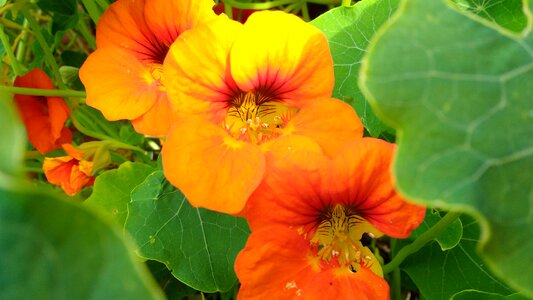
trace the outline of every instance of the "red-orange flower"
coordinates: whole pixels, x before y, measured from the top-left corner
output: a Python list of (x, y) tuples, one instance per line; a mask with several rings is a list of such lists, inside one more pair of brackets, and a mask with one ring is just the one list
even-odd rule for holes
[[(16, 94), (14, 97), (16, 105), (22, 117), (30, 143), (42, 154), (61, 147), (62, 143), (70, 143), (72, 140), (72, 132), (64, 126), (70, 111), (62, 98), (56, 97), (52, 97), (24, 95)], [(42, 89), (54, 89), (54, 85), (46, 73), (39, 69), (34, 69), (21, 77), (17, 77), (14, 82), (14, 86)]]
[(213, 2), (209, 0), (118, 0), (109, 6), (98, 22), (96, 36), (98, 49), (90, 55), (80, 70), (80, 77), (86, 88), (87, 94), (87, 104), (100, 110), (108, 120), (131, 119), (136, 130), (142, 133), (153, 135), (166, 135), (172, 119), (172, 111), (162, 78), (162, 63), (172, 42), (182, 33), (199, 24), (216, 17), (212, 10)]
[(43, 169), (46, 177), (49, 182), (56, 185), (60, 185), (65, 192), (69, 195), (73, 195), (80, 191), (85, 186), (89, 186), (93, 184), (95, 179), (92, 175), (93, 166), (93, 162), (84, 159), (83, 154), (70, 144), (61, 145), (68, 155), (66, 156), (50, 158), (45, 158), (43, 165)]
[(370, 138), (362, 138), (345, 146), (332, 160), (316, 155), (306, 155), (304, 165), (298, 157), (298, 163), (280, 161), (269, 169), (269, 174), (252, 195), (247, 205), (247, 215), (252, 234), (245, 248), (238, 256), (235, 268), (241, 283), (239, 299), (290, 299), (300, 297), (308, 299), (389, 299), (387, 282), (382, 279), (380, 264), (369, 249), (359, 241), (365, 232), (378, 236), (385, 234), (398, 238), (405, 238), (424, 220), (425, 211), (423, 207), (406, 202), (395, 190), (391, 179), (390, 168), (394, 146), (384, 141)]
[(329, 98), (333, 88), (333, 66), (326, 38), (319, 30), (295, 16), (280, 12), (263, 11), (252, 14), (244, 25), (223, 17), (213, 22), (199, 26), (181, 35), (171, 47), (164, 64), (164, 74), (169, 97), (175, 101), (179, 115), (163, 146), (163, 167), (167, 179), (181, 190), (192, 204), (227, 213), (237, 213), (242, 210), (247, 199), (263, 178), (266, 163), (265, 154), (277, 149), (285, 152), (311, 146), (332, 156), (342, 144), (362, 135), (363, 128), (357, 116), (351, 107), (339, 100)]

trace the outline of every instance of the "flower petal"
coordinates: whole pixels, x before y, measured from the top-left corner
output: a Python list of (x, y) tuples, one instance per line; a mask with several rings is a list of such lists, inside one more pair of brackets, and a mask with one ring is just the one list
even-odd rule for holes
[(220, 16), (213, 22), (199, 26), (183, 33), (174, 43), (171, 47), (164, 63), (164, 80), (168, 95), (177, 105), (177, 110), (187, 114), (203, 115), (208, 119), (216, 123), (221, 122), (226, 116), (227, 106), (226, 102), (235, 89), (234, 84), (228, 72), (228, 54), (233, 43), (234, 37), (242, 27), (240, 23), (230, 20), (225, 16)]
[(166, 94), (160, 93), (158, 98), (155, 102), (153, 106), (145, 113), (138, 118), (132, 120), (132, 124), (137, 132), (142, 132), (143, 134), (155, 136), (163, 136), (167, 134), (170, 129), (171, 124), (175, 114), (174, 109), (169, 100)]
[(292, 118), (284, 131), (284, 134), (292, 134), (303, 135), (311, 138), (317, 142), (328, 156), (333, 157), (340, 148), (345, 144), (363, 136), (363, 125), (352, 107), (345, 103), (339, 100), (331, 98), (321, 98), (309, 103), (300, 109), (298, 113)]
[(396, 238), (405, 238), (423, 221), (425, 214), (425, 208), (408, 202), (395, 191), (390, 170), (395, 146), (382, 140), (371, 138), (363, 138), (349, 144), (338, 153), (333, 162), (332, 169), (333, 176), (332, 181), (332, 189), (336, 189), (336, 193), (343, 196), (341, 201), (355, 207), (361, 212), (362, 216), (383, 233)]
[(310, 99), (317, 97), (330, 97), (332, 92), (334, 83), (333, 64), (327, 41), (324, 35), (316, 28), (293, 15), (278, 11), (261, 11), (251, 15), (245, 24), (242, 32), (235, 41), (231, 53), (231, 73), (239, 88), (245, 92), (262, 89), (274, 94), (278, 98), (286, 101), (289, 106), (300, 107)]
[(213, 1), (209, 0), (174, 0), (170, 1), (166, 0), (153, 0), (146, 2), (144, 10), (145, 19), (148, 27), (167, 48), (171, 45), (180, 34), (200, 24), (213, 20), (216, 16), (212, 9), (214, 5)]
[(222, 128), (205, 121), (196, 119), (179, 119), (169, 133), (162, 150), (163, 168), (166, 177), (174, 185), (179, 188), (193, 205), (231, 214), (239, 213), (243, 208), (250, 195), (262, 179), (265, 168), (265, 159), (263, 154), (257, 146), (248, 143), (235, 140), (228, 135)]
[(281, 224), (294, 227), (309, 226), (314, 227), (318, 216), (323, 212), (322, 186), (329, 183), (323, 179), (327, 178), (329, 160), (321, 153), (310, 151), (300, 151), (286, 156), (282, 159), (272, 160), (272, 154), (267, 154), (268, 160), (267, 171), (263, 181), (252, 194), (246, 206), (246, 215), (252, 231), (274, 224)]
[(310, 299), (389, 299), (389, 288), (385, 280), (381, 278), (368, 269), (364, 268), (355, 273), (333, 268), (323, 269), (313, 263), (312, 254), (308, 242), (293, 229), (282, 226), (273, 226), (252, 233), (243, 251), (240, 252), (236, 260), (235, 269), (241, 284), (238, 299), (293, 299), (297, 298)]
[[(22, 117), (30, 143), (42, 154), (58, 148), (64, 143), (70, 143), (72, 140), (72, 134), (70, 130), (64, 126), (70, 112), (68, 107), (61, 97), (51, 97), (24, 95), (15, 94), (14, 101)], [(19, 87), (26, 87), (44, 89), (54, 89), (54, 85), (46, 73), (39, 69), (34, 69), (21, 77), (17, 77), (14, 82), (14, 86)]]
[(96, 33), (97, 48), (107, 47), (109, 46), (126, 48), (139, 55), (135, 58), (142, 59), (150, 58), (148, 54), (152, 52), (154, 43), (157, 44), (155, 37), (148, 28), (144, 18), (144, 12), (145, 0), (118, 0), (111, 4), (108, 8), (102, 15), (98, 22)]
[(116, 47), (106, 47), (95, 51), (88, 58), (80, 70), (80, 78), (85, 86), (87, 94), (87, 104), (100, 110), (108, 120), (130, 119), (129, 120), (138, 118), (151, 108), (164, 91), (161, 88), (160, 84), (152, 75), (149, 68), (141, 63), (131, 55), (129, 51)]

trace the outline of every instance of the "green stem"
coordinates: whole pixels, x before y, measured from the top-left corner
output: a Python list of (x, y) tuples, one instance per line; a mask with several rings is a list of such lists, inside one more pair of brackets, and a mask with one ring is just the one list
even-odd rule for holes
[(23, 24), (23, 30), (21, 34), (21, 39), (17, 47), (17, 51), (16, 56), (18, 61), (23, 62), (24, 62), (26, 54), (27, 39), (29, 23), (26, 19), (24, 19)]
[(87, 42), (89, 45), (93, 50), (96, 49), (96, 40), (94, 36), (89, 29), (85, 21), (86, 20), (80, 20), (77, 25), (79, 25), (77, 27), (79, 31), (83, 37)]
[(230, 3), (229, 5), (226, 0), (225, 2), (224, 0), (224, 10), (229, 19), (233, 19), (233, 9)]
[(391, 272), (398, 268), (403, 261), (409, 256), (414, 253), (418, 251), (425, 245), (436, 237), (449, 226), (449, 225), (460, 217), (461, 213), (457, 212), (448, 212), (441, 220), (427, 231), (420, 235), (415, 241), (410, 244), (403, 247), (394, 257), (391, 262), (390, 262), (383, 267), (383, 272), (386, 274)]
[(391, 292), (391, 298), (394, 300), (402, 300), (401, 287), (401, 270), (398, 268), (393, 271), (392, 277)]
[(0, 92), (8, 92), (14, 94), (44, 96), (70, 97), (86, 98), (86, 93), (82, 91), (68, 90), (45, 89), (27, 88), (20, 87), (4, 86), (0, 85)]
[(31, 14), (26, 7), (22, 7), (21, 11), (24, 16), (28, 21), (33, 33), (41, 47), (48, 65), (52, 71), (56, 82), (61, 89), (66, 89), (65, 85), (60, 74), (58, 65), (51, 51), (50, 50), (49, 46), (46, 42), (44, 37), (41, 32), (41, 28), (35, 19)]
[(10, 44), (7, 36), (4, 31), (4, 27), (0, 24), (0, 40), (3, 45), (6, 52), (10, 60), (11, 64), (11, 65), (16, 76), (22, 76), (22, 70)]
[(90, 17), (95, 24), (97, 24), (99, 19), (102, 14), (103, 11), (97, 3), (93, 0), (81, 0), (82, 3)]
[(310, 21), (310, 17), (308, 8), (307, 3), (306, 1), (303, 1), (301, 8), (302, 14), (302, 18), (307, 22), (309, 22)]
[(44, 173), (43, 169), (42, 168), (30, 167), (25, 167), (23, 168), (25, 173)]
[(342, 0), (342, 6), (348, 7), (351, 6), (351, 2), (353, 1), (350, 0)]

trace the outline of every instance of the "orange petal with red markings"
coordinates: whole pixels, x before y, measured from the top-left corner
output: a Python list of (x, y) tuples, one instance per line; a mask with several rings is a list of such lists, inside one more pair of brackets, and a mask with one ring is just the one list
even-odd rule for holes
[(298, 298), (307, 299), (366, 299), (370, 300), (379, 299), (389, 299), (389, 288), (385, 280), (364, 267), (357, 272), (340, 272), (335, 268), (324, 268), (314, 262), (308, 239), (306, 240), (293, 229), (282, 226), (272, 226), (252, 233), (244, 249), (239, 254), (235, 263), (235, 269), (241, 285), (237, 299), (294, 299)]
[(250, 195), (262, 179), (265, 168), (265, 158), (259, 147), (251, 144), (233, 139), (222, 128), (205, 121), (194, 119), (181, 119), (176, 122), (169, 133), (162, 150), (163, 168), (166, 178), (174, 185), (179, 188), (188, 199), (192, 205), (231, 214), (239, 213), (243, 208)]
[(201, 115), (215, 123), (221, 122), (226, 117), (227, 105), (226, 101), (231, 97), (235, 87), (228, 70), (228, 56), (235, 37), (240, 31), (242, 24), (228, 19), (226, 16), (219, 16), (215, 21), (208, 24), (201, 25), (182, 34), (171, 47), (164, 63), (164, 80), (168, 95), (177, 106), (177, 110), (186, 114)]
[(425, 214), (425, 208), (408, 202), (396, 192), (393, 182), (391, 168), (395, 145), (378, 139), (370, 138), (362, 138), (345, 146), (334, 159), (332, 167), (332, 189), (342, 196), (343, 203), (356, 207), (363, 217), (378, 229), (387, 235), (397, 238), (406, 238), (423, 221)]
[(144, 14), (147, 25), (151, 32), (154, 32), (158, 39), (160, 41), (167, 46), (167, 49), (181, 33), (203, 23), (213, 20), (216, 16), (212, 9), (214, 5), (213, 1), (209, 0), (174, 0), (170, 1), (166, 0), (153, 0), (146, 2), (144, 9)]
[(96, 29), (96, 36), (97, 48), (112, 46), (123, 47), (139, 54), (138, 58), (143, 59), (149, 58), (149, 54), (153, 51), (153, 43), (156, 42), (155, 37), (150, 31), (144, 19), (144, 12), (145, 0), (118, 0), (111, 4), (98, 21), (98, 25)]
[(296, 16), (279, 11), (261, 11), (251, 15), (245, 24), (242, 32), (236, 39), (231, 52), (231, 74), (240, 89), (245, 92), (256, 90), (265, 90), (273, 94), (276, 98), (284, 100), (288, 106), (301, 107), (311, 99), (318, 97), (331, 97), (334, 81), (333, 64), (327, 41), (324, 35), (315, 27), (305, 22)]

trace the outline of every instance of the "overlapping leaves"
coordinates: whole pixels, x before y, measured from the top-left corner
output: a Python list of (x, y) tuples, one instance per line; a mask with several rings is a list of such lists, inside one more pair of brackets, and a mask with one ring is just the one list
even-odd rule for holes
[[(480, 220), (483, 229), (482, 254), (494, 272), (513, 286), (532, 295), (533, 270), (523, 268), (523, 262), (533, 260), (533, 244), (529, 238), (533, 229), (533, 192), (530, 174), (524, 170), (533, 170), (533, 113), (533, 88), (533, 36), (531, 32), (532, 21), (522, 33), (514, 35), (497, 25), (452, 7), (447, 1), (406, 0), (402, 2), (397, 15), (375, 38), (369, 50), (362, 72), (361, 82), (373, 107), (390, 124), (398, 129), (399, 147), (395, 167), (395, 173), (400, 190), (409, 197), (427, 204), (468, 211)], [(527, 16), (531, 17), (533, 5), (530, 1)]]

